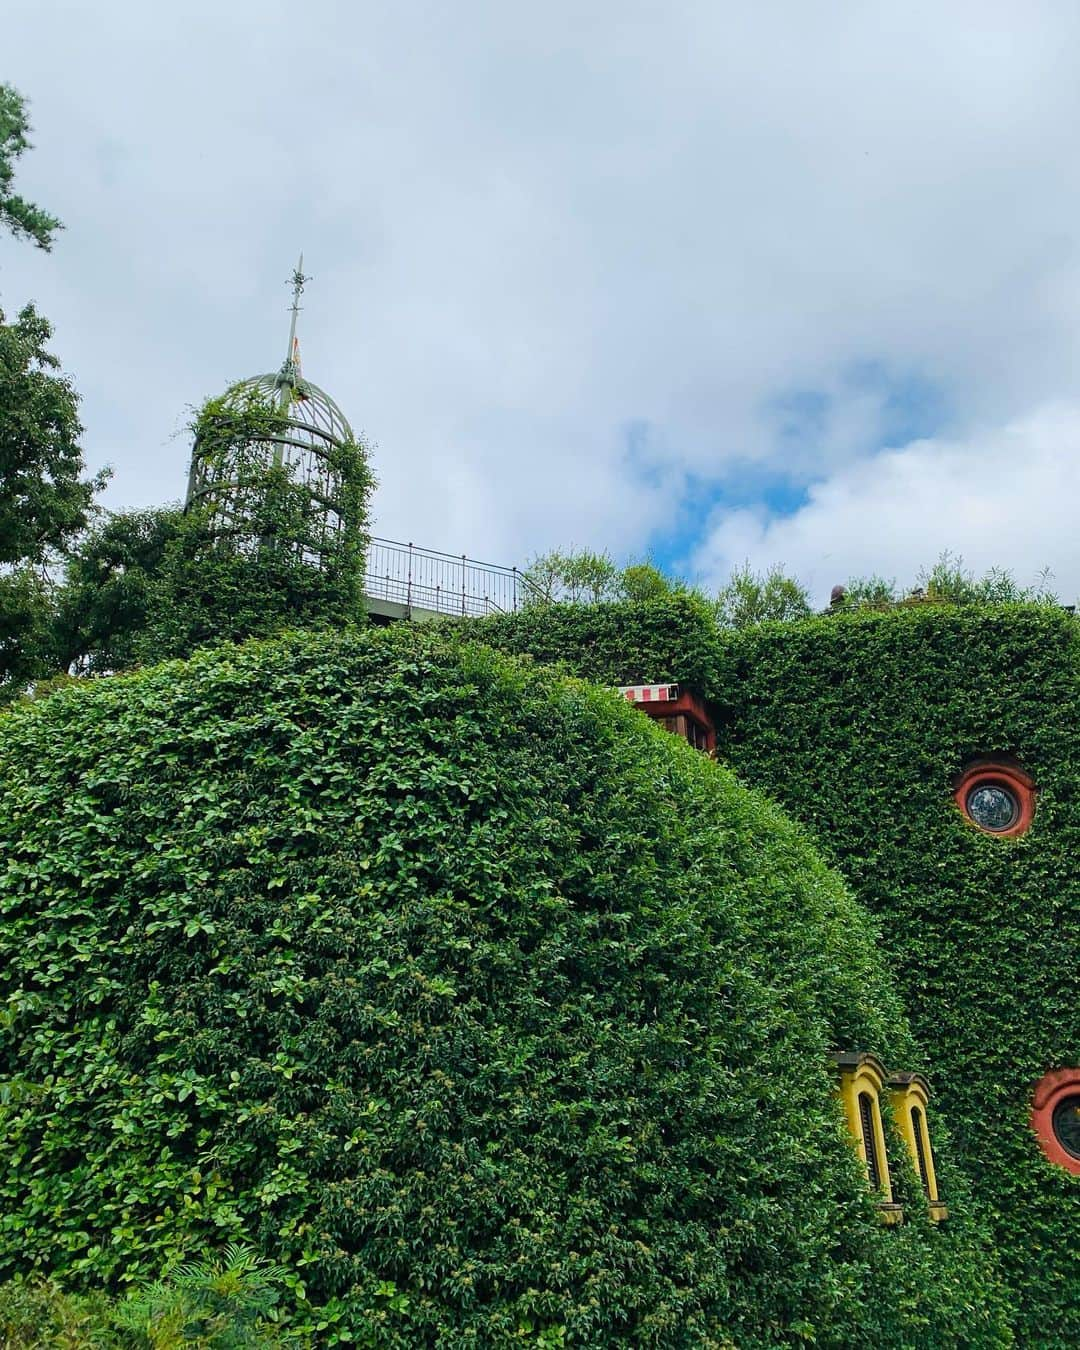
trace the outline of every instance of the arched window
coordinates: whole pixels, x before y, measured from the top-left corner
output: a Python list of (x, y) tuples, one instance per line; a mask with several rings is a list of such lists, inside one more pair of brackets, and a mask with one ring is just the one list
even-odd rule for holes
[(933, 1153), (930, 1140), (927, 1113), (930, 1086), (921, 1074), (897, 1073), (890, 1077), (888, 1085), (894, 1118), (907, 1146), (924, 1191), (932, 1221), (939, 1222), (949, 1217), (947, 1207), (940, 1201)]
[(916, 1149), (916, 1158), (919, 1175), (925, 1192), (929, 1198), (931, 1188), (929, 1175), (928, 1160), (930, 1154), (925, 1116), (918, 1106), (911, 1109), (911, 1118)]
[(874, 1055), (864, 1052), (837, 1054), (834, 1059), (840, 1078), (839, 1094), (843, 1104), (848, 1127), (860, 1156), (866, 1167), (869, 1184), (878, 1197), (878, 1202), (884, 1223), (894, 1224), (902, 1221), (902, 1207), (894, 1201), (887, 1156), (881, 1110), (881, 1094), (885, 1081), (885, 1068)]
[(882, 1172), (874, 1126), (875, 1101), (868, 1091), (863, 1091), (858, 1094), (858, 1102), (862, 1144), (867, 1166), (870, 1183), (875, 1190), (880, 1190), (882, 1185)]

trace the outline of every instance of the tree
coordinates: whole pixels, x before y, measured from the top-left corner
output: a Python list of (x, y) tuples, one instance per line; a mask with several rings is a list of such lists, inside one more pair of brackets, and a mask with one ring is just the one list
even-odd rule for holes
[(59, 671), (60, 667), (55, 648), (51, 588), (47, 577), (35, 567), (24, 565), (8, 570), (0, 569), (0, 706), (16, 697), (34, 680)]
[(65, 669), (73, 668), (80, 674), (96, 674), (125, 669), (137, 664), (155, 592), (169, 545), (182, 531), (182, 511), (178, 505), (114, 513), (94, 525), (74, 547), (67, 561), (63, 583), (56, 592), (54, 632), (58, 664)]
[(765, 573), (754, 572), (748, 561), (732, 573), (728, 583), (718, 594), (715, 605), (717, 620), (722, 627), (740, 629), (768, 621), (787, 621), (807, 617), (811, 612), (807, 592), (797, 579), (787, 576), (779, 565), (775, 565)]
[(860, 608), (888, 608), (897, 602), (897, 584), (894, 578), (887, 579), (877, 574), (866, 577), (851, 578), (843, 587), (838, 588), (839, 594), (831, 608), (838, 610)]
[(920, 569), (917, 579), (918, 585), (913, 595), (931, 602), (959, 604), (973, 603), (996, 604), (1021, 602), (1056, 603), (1058, 598), (1050, 589), (1050, 573), (1044, 569), (1036, 587), (1022, 587), (1007, 569), (992, 566), (981, 578), (963, 567), (963, 557), (945, 549), (933, 567)]
[(556, 603), (592, 604), (620, 601), (642, 602), (659, 600), (688, 590), (683, 582), (672, 579), (650, 562), (634, 562), (620, 570), (607, 552), (594, 552), (590, 550), (565, 551), (556, 549), (533, 558), (524, 574), (528, 587), (526, 605), (542, 605)]
[(609, 554), (587, 550), (567, 551), (556, 549), (533, 558), (524, 574), (535, 603), (597, 603), (618, 598), (619, 571)]
[(60, 221), (34, 204), (15, 194), (12, 189), (15, 162), (31, 145), (28, 136), (30, 130), (24, 98), (9, 84), (0, 84), (0, 220), (15, 236), (31, 239), (38, 247), (48, 251), (51, 247), (52, 235), (63, 227)]
[[(83, 477), (85, 465), (77, 440), (82, 430), (77, 414), (77, 396), (69, 379), (58, 373), (59, 361), (45, 346), (53, 333), (48, 322), (29, 304), (10, 325), (0, 310), (0, 702), (14, 696), (29, 682), (56, 669), (51, 618), (51, 588), (46, 569), (47, 560), (66, 549), (90, 517), (94, 495), (106, 481), (106, 471), (89, 480)], [(0, 226), (48, 251), (60, 221), (13, 192), (14, 163), (29, 146), (25, 100), (10, 85), (0, 84)]]
[(10, 325), (0, 311), (0, 702), (15, 695), (29, 682), (60, 668), (52, 645), (51, 588), (46, 564), (66, 551), (92, 514), (94, 494), (105, 484), (107, 471), (84, 479), (84, 460), (77, 440), (82, 430), (77, 414), (77, 396), (69, 379), (58, 372), (59, 361), (45, 346), (52, 332), (49, 323), (28, 305)]
[(6, 324), (0, 311), (0, 564), (42, 563), (52, 550), (63, 550), (88, 521), (94, 494), (108, 478), (104, 472), (89, 480), (83, 478), (84, 462), (77, 439), (83, 430), (77, 415), (77, 396), (69, 378), (58, 373), (59, 361), (45, 346), (53, 331), (47, 321), (30, 304), (20, 312), (14, 324)]
[(674, 581), (650, 562), (631, 563), (624, 569), (619, 578), (620, 598), (635, 602), (645, 602), (662, 600), (678, 593), (685, 593), (687, 589), (683, 583)]

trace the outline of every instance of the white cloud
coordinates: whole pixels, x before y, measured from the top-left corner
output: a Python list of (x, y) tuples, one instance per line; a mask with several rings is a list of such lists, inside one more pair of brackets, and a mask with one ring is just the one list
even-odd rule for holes
[(1052, 587), (1066, 603), (1080, 596), (1080, 554), (1077, 549), (1076, 503), (1080, 500), (1080, 403), (1051, 405), (1000, 429), (981, 431), (964, 440), (921, 440), (851, 464), (811, 489), (806, 505), (788, 517), (770, 518), (762, 511), (717, 512), (694, 562), (707, 585), (721, 585), (732, 569), (747, 560), (758, 570), (779, 562), (809, 585), (818, 604), (826, 602), (831, 586), (855, 576), (881, 575), (911, 586), (921, 566), (930, 567), (945, 549), (962, 556), (966, 569), (981, 574), (993, 567), (1006, 567), (1022, 585), (1034, 585), (1044, 566), (1053, 572)]
[[(789, 471), (802, 482), (847, 473), (890, 434), (880, 398), (846, 377), (867, 362), (900, 384), (913, 377), (938, 390), (949, 424), (933, 429), (963, 441), (1053, 400), (1079, 397), (1080, 159), (1074, 154), (1080, 95), (1075, 67), (1080, 11), (1053, 1), (810, 6), (798, 0), (762, 5), (555, 0), (540, 10), (476, 0), (460, 4), (326, 0), (194, 0), (178, 11), (133, 0), (37, 0), (4, 18), (5, 77), (32, 96), (37, 146), (20, 165), (19, 188), (68, 222), (52, 256), (0, 239), (0, 288), (7, 309), (33, 293), (57, 326), (57, 347), (83, 392), (89, 458), (115, 464), (112, 505), (144, 504), (183, 490), (185, 408), (235, 378), (277, 365), (285, 339), (286, 277), (301, 246), (313, 277), (301, 326), (306, 370), (379, 445), (378, 530), (513, 563), (540, 548), (573, 542), (633, 553), (674, 519), (685, 474), (719, 482), (747, 461)], [(830, 414), (816, 438), (778, 437), (776, 402), (799, 390), (829, 393)], [(660, 451), (655, 480), (630, 471), (622, 437), (629, 424), (647, 424)], [(1056, 507), (1021, 492), (1035, 520)]]

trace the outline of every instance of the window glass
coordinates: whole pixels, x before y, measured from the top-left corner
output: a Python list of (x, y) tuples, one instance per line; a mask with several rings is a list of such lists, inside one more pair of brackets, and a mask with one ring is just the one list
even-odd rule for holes
[(875, 1190), (880, 1189), (882, 1184), (880, 1164), (878, 1157), (874, 1126), (874, 1103), (870, 1093), (862, 1092), (857, 1096), (862, 1137), (870, 1181)]
[(911, 1109), (911, 1117), (916, 1150), (916, 1159), (920, 1176), (924, 1190), (929, 1198), (931, 1194), (929, 1171), (927, 1161), (927, 1147), (924, 1135), (925, 1125), (923, 1114), (920, 1108), (916, 1106)]
[(1073, 1094), (1062, 1099), (1053, 1110), (1052, 1127), (1055, 1137), (1068, 1154), (1080, 1160), (1080, 1094)]
[(1013, 793), (1001, 784), (991, 783), (982, 783), (973, 788), (967, 797), (966, 806), (967, 813), (976, 824), (989, 831), (998, 832), (1010, 829), (1019, 819), (1020, 811), (1019, 802)]

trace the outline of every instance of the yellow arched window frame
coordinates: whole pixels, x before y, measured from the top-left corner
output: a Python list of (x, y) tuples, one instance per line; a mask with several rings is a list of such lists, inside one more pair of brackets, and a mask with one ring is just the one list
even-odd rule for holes
[(849, 1129), (860, 1157), (866, 1167), (869, 1183), (876, 1194), (883, 1222), (893, 1224), (901, 1222), (903, 1215), (902, 1207), (894, 1201), (888, 1162), (881, 1107), (881, 1096), (886, 1080), (886, 1071), (880, 1060), (870, 1052), (844, 1052), (834, 1057), (840, 1080), (839, 1091)]
[(929, 1085), (922, 1075), (915, 1073), (894, 1073), (887, 1082), (894, 1118), (911, 1156), (916, 1172), (920, 1179), (927, 1199), (930, 1217), (933, 1222), (940, 1222), (948, 1217), (948, 1208), (940, 1201), (933, 1151), (931, 1146), (928, 1122)]

